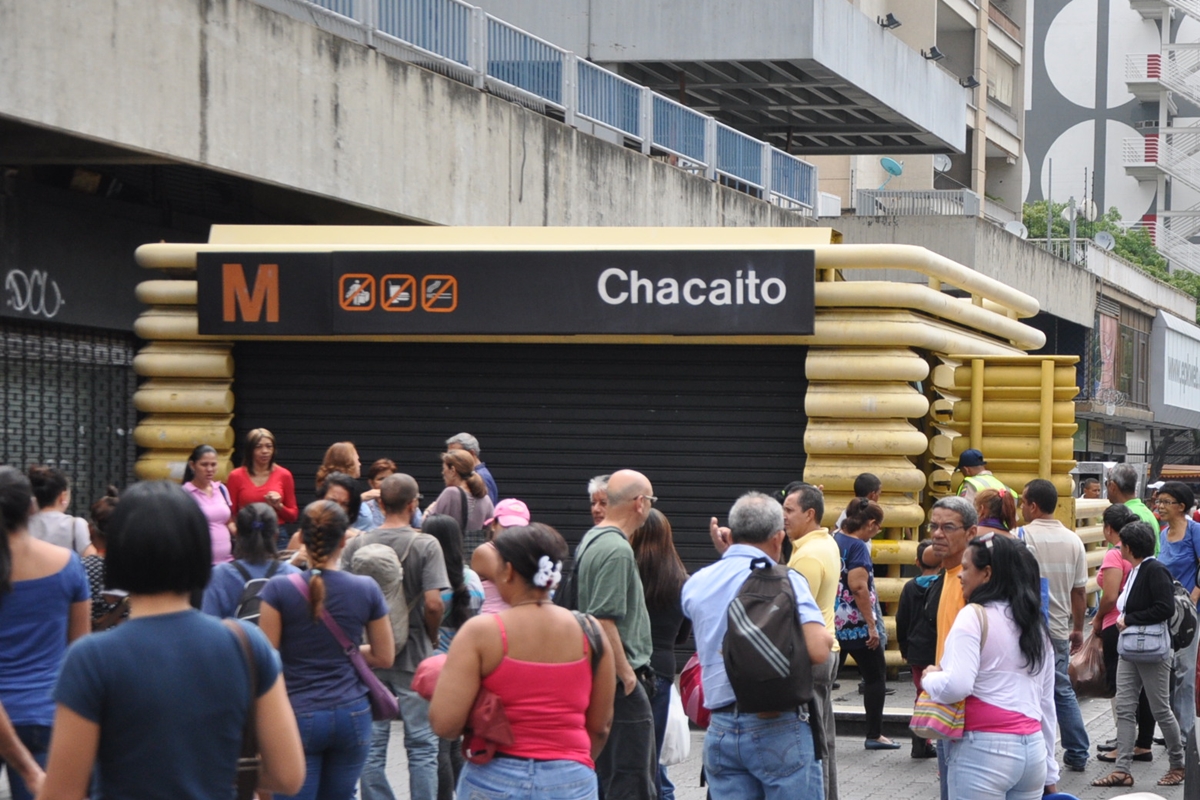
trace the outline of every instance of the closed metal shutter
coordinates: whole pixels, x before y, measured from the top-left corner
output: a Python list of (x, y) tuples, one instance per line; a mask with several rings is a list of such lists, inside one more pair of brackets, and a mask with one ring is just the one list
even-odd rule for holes
[(554, 525), (573, 545), (591, 525), (586, 485), (590, 477), (626, 467), (641, 470), (651, 479), (661, 509), (671, 521), (679, 551), (691, 570), (715, 558), (706, 530), (713, 514), (724, 523), (732, 502), (747, 489), (772, 491), (803, 475), (805, 348), (793, 346), (567, 345), (448, 343), (285, 343), (245, 342), (235, 345), (235, 420), (240, 448), (247, 430), (265, 426), (277, 436), (280, 463), (294, 472), (301, 504), (314, 497), (313, 478), (327, 445), (340, 440), (355, 441), (365, 470), (375, 458), (389, 457), (418, 480), (427, 506), (443, 489), (439, 457), (447, 437), (464, 430), (476, 435), (503, 497), (517, 497), (527, 502), (536, 520)]
[(122, 488), (132, 482), (136, 451), (132, 435), (137, 416), (132, 399), (138, 381), (131, 365), (136, 350), (133, 334), (32, 323), (0, 317), (0, 392), (4, 405), (4, 424), (0, 431), (0, 463), (23, 469), (32, 464), (45, 464), (64, 471), (73, 483), (69, 513), (85, 517), (92, 503), (104, 495), (109, 484)]

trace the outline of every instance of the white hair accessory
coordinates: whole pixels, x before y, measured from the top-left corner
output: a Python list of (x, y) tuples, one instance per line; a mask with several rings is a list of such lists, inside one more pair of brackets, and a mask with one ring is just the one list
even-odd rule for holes
[(550, 589), (554, 588), (559, 582), (561, 578), (561, 573), (562, 561), (552, 562), (548, 556), (542, 555), (538, 562), (538, 571), (533, 577), (533, 584), (539, 588)]

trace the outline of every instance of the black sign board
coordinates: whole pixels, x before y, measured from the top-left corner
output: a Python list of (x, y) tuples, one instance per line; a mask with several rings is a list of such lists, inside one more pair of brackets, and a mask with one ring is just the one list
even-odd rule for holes
[(198, 259), (199, 333), (215, 335), (598, 334), (743, 335), (811, 335), (814, 322), (814, 260), (813, 251), (556, 251), (519, 251), (273, 253), (200, 253)]

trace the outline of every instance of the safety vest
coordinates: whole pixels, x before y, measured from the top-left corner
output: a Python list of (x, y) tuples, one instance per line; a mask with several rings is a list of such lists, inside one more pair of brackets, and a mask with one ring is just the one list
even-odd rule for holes
[(975, 489), (976, 493), (980, 492), (986, 489), (994, 489), (998, 491), (1004, 489), (1009, 489), (1006, 485), (993, 475), (988, 473), (975, 476), (965, 477), (959, 491), (960, 496), (968, 485)]

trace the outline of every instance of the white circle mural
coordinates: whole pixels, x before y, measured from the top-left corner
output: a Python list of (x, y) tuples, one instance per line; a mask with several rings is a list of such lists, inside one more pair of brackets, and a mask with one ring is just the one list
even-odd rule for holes
[[(1057, 15), (1047, 30), (1045, 43), (1044, 60), (1049, 78), (1062, 96), (1074, 104), (1089, 109), (1095, 107), (1096, 81), (1097, 4), (1095, 0), (1072, 0)], [(1122, 3), (1112, 2), (1114, 6)]]

